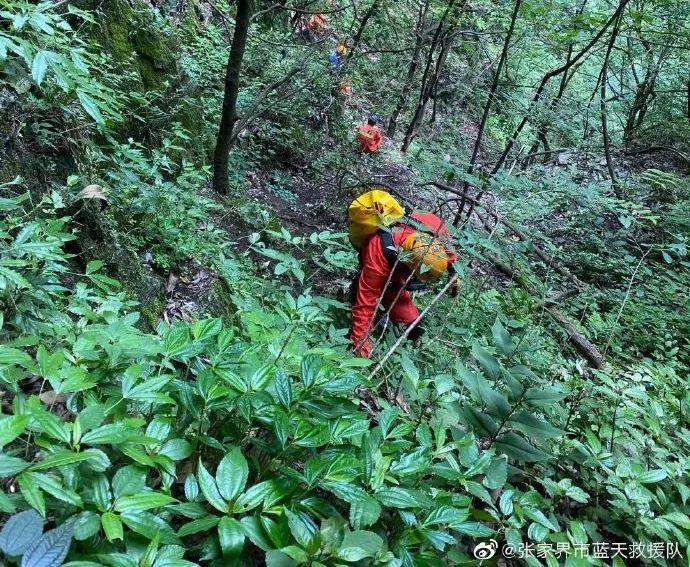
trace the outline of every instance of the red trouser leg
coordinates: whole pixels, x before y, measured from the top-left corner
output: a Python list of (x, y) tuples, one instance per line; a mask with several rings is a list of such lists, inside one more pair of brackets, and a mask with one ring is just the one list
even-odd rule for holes
[[(419, 314), (419, 310), (413, 303), (409, 292), (405, 290), (402, 291), (397, 299), (395, 299), (398, 294), (399, 288), (391, 285), (384, 295), (382, 303), (386, 310), (390, 309), (390, 315), (392, 322), (397, 324), (408, 325), (418, 318)], [(395, 302), (391, 308), (393, 301)]]

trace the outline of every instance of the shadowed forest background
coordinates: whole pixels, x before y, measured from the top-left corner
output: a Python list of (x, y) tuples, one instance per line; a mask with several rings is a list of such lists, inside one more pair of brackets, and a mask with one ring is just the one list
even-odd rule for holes
[[(685, 0), (420, 0), (161, 0), (62, 0), (42, 3), (0, 0), (0, 548), (4, 565), (171, 567), (191, 565), (341, 566), (532, 565), (687, 565), (690, 549), (690, 318), (690, 4)], [(376, 186), (393, 193), (408, 210), (435, 211), (451, 230), (462, 287), (453, 299), (438, 286), (413, 298), (423, 311), (426, 334), (415, 349), (394, 325), (376, 333), (372, 360), (352, 356), (348, 290), (359, 264), (347, 234), (347, 206), (357, 195)], [(383, 145), (370, 156), (357, 152), (356, 131), (372, 112), (382, 117)], [(599, 557), (574, 552), (595, 544), (610, 551)], [(328, 58), (341, 42), (349, 52), (336, 64)], [(529, 550), (517, 559), (501, 558), (502, 548)], [(314, 33), (307, 24), (320, 13), (324, 25)]]

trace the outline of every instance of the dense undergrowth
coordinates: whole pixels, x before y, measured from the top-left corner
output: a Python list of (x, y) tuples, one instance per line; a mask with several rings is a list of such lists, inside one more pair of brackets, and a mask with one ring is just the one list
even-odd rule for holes
[[(21, 130), (0, 149), (0, 389), (0, 509), (6, 529), (0, 541), (7, 563), (84, 566), (291, 565), (473, 565), (477, 543), (534, 547), (527, 564), (593, 565), (612, 561), (574, 552), (595, 545), (638, 544), (636, 558), (612, 557), (615, 566), (635, 561), (674, 564), (687, 558), (690, 533), (688, 343), (687, 294), (688, 176), (631, 166), (625, 194), (615, 198), (584, 164), (537, 166), (495, 182), (501, 211), (553, 242), (550, 248), (588, 287), (566, 307), (580, 329), (607, 353), (607, 365), (594, 370), (571, 349), (563, 332), (548, 318), (543, 300), (564, 283), (530, 254), (532, 244), (514, 240), (500, 227), (489, 235), (470, 222), (453, 231), (461, 258), (462, 294), (429, 313), (425, 343), (417, 350), (403, 345), (382, 368), (349, 354), (347, 305), (341, 299), (357, 263), (344, 234), (328, 230), (287, 230), (268, 202), (300, 208), (295, 179), (306, 169), (314, 186), (355, 171), (354, 180), (406, 162), (419, 186), (439, 175), (448, 183), (468, 179), (462, 155), (448, 155), (452, 137), (435, 129), (404, 158), (390, 150), (363, 163), (353, 155), (350, 123), (375, 105), (393, 106), (380, 84), (345, 106), (334, 97), (324, 49), (297, 44), (274, 57), (285, 35), (270, 18), (253, 38), (240, 107), (247, 112), (264, 88), (298, 61), (305, 70), (248, 125), (231, 157), (231, 196), (215, 197), (208, 188), (208, 150), (215, 134), (226, 54), (223, 20), (203, 26), (193, 5), (178, 19), (136, 2), (101, 26), (93, 6), (54, 8), (6, 0), (0, 13), (0, 101), (0, 116)], [(227, 302), (213, 316), (169, 323), (161, 318), (164, 278), (199, 264), (215, 271)], [(507, 261), (538, 290), (536, 295), (491, 271), (488, 253)], [(376, 70), (395, 65), (394, 55), (384, 53), (351, 70), (353, 84), (363, 86)], [(352, 190), (340, 183), (319, 207), (344, 208)], [(489, 124), (490, 137), (499, 147), (514, 120), (508, 115)], [(86, 219), (96, 222), (101, 248), (81, 249)], [(146, 275), (155, 282), (143, 296), (132, 282), (113, 274)], [(134, 17), (147, 34), (122, 34), (123, 20)], [(377, 353), (382, 356), (397, 338), (393, 329), (380, 339)], [(370, 42), (385, 35), (386, 24), (374, 19)], [(477, 115), (477, 100), (467, 100), (468, 115)], [(412, 12), (392, 14), (400, 26)], [(270, 198), (256, 199), (257, 184)]]

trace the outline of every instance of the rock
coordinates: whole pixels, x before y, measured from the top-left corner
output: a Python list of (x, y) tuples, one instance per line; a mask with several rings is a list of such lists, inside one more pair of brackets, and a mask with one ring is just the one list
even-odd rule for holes
[(50, 407), (56, 404), (66, 404), (68, 397), (67, 393), (58, 393), (53, 390), (49, 390), (40, 394), (39, 397), (40, 400), (45, 406)]
[(83, 199), (99, 199), (107, 201), (107, 198), (104, 189), (100, 185), (92, 184), (87, 186), (79, 192), (78, 196)]
[(557, 159), (557, 163), (562, 166), (570, 163), (570, 154), (566, 152), (563, 152), (558, 154)]
[(164, 284), (148, 265), (143, 266), (137, 253), (127, 248), (122, 242), (115, 223), (101, 207), (103, 202), (99, 199), (86, 199), (77, 201), (70, 207), (72, 216), (71, 223), (76, 229), (78, 251), (82, 262), (86, 264), (93, 260), (100, 260), (105, 264), (107, 273), (122, 283), (123, 287), (135, 297), (141, 305), (141, 311), (149, 325), (153, 328), (163, 308)]

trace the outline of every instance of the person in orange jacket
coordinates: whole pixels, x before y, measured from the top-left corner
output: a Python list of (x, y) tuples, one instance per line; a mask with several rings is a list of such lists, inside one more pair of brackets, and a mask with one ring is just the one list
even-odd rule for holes
[(313, 33), (315, 37), (320, 37), (326, 30), (328, 22), (328, 19), (326, 15), (318, 13), (319, 14), (312, 14), (308, 21), (306, 25), (307, 29)]
[(368, 153), (370, 154), (376, 152), (383, 140), (383, 136), (379, 128), (380, 118), (377, 114), (371, 114), (368, 119), (366, 124), (362, 125), (359, 130), (357, 135), (357, 139), (359, 143), (359, 151), (362, 153)]
[[(399, 222), (389, 230), (380, 230), (368, 237), (360, 251), (359, 257), (360, 269), (352, 288), (352, 324), (350, 337), (354, 354), (367, 358), (371, 356), (373, 343), (370, 337), (375, 323), (378, 303), (387, 311), (392, 322), (407, 327), (420, 317), (420, 312), (411, 299), (410, 290), (424, 286), (424, 282), (436, 279), (447, 273), (457, 258), (450, 244), (450, 236), (442, 220), (432, 213), (414, 212), (409, 215), (409, 223)], [(407, 337), (414, 342), (422, 338), (423, 327), (418, 323)], [(421, 232), (412, 224), (416, 224), (425, 231)]]

